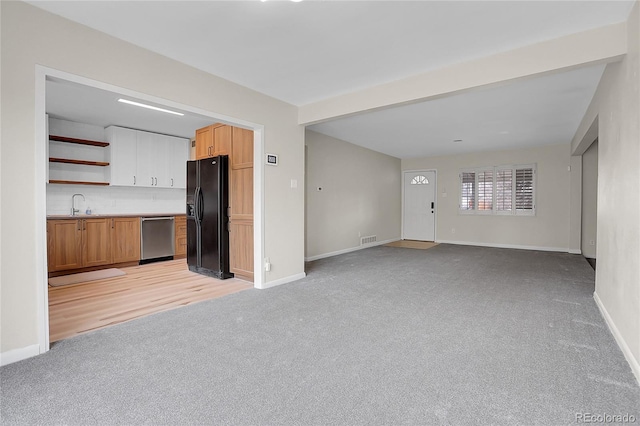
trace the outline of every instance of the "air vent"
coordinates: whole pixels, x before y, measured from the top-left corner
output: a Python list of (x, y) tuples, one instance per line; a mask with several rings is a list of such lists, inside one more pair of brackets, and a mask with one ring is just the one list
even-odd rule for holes
[(377, 236), (375, 235), (371, 235), (373, 236), (369, 236), (361, 237), (361, 245), (365, 245), (373, 243), (377, 241)]

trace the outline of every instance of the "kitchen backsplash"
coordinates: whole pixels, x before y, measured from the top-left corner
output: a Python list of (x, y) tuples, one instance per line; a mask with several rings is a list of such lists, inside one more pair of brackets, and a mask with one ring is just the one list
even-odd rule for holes
[(109, 214), (180, 213), (185, 212), (186, 194), (185, 189), (139, 188), (108, 186), (66, 185), (47, 184), (47, 215), (67, 215), (71, 213), (72, 195), (78, 193), (84, 195), (85, 201), (80, 197), (76, 197), (76, 207), (84, 214), (87, 208), (91, 207), (91, 213), (96, 215)]

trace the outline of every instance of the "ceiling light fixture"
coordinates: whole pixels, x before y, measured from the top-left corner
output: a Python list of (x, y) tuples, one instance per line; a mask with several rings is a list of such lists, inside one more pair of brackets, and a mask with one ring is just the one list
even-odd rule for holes
[(169, 110), (149, 105), (124, 99), (120, 98), (118, 102), (124, 103), (140, 107), (154, 110), (171, 114), (182, 116), (184, 116), (184, 114), (182, 113)]

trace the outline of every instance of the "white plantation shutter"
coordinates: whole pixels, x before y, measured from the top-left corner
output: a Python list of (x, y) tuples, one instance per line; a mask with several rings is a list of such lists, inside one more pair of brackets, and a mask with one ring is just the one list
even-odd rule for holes
[(491, 213), (505, 215), (535, 215), (535, 184), (536, 164), (531, 165), (499, 166), (488, 168), (465, 170), (461, 171), (460, 176), (461, 181), (460, 204), (460, 211), (468, 213), (479, 213), (484, 214)]
[(495, 190), (496, 194), (496, 212), (511, 212), (513, 204), (513, 169), (509, 168), (507, 169), (498, 169), (496, 173), (496, 186)]
[(493, 170), (486, 170), (478, 172), (477, 177), (477, 199), (478, 201), (477, 206), (477, 210), (482, 211), (493, 211)]
[(534, 209), (534, 172), (533, 168), (516, 168), (515, 173), (516, 177), (515, 181), (515, 203), (516, 211), (519, 212), (532, 213)]
[(475, 180), (476, 172), (463, 172), (460, 174), (461, 182), (461, 187), (460, 210), (467, 211), (471, 210), (475, 210)]

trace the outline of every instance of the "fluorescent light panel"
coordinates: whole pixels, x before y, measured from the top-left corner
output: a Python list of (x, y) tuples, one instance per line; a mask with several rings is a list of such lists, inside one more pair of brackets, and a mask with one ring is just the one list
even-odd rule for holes
[(185, 116), (183, 115), (185, 114), (177, 112), (157, 107), (137, 102), (132, 101), (125, 99), (119, 98), (118, 102), (124, 103), (140, 107), (154, 110), (181, 116)]

